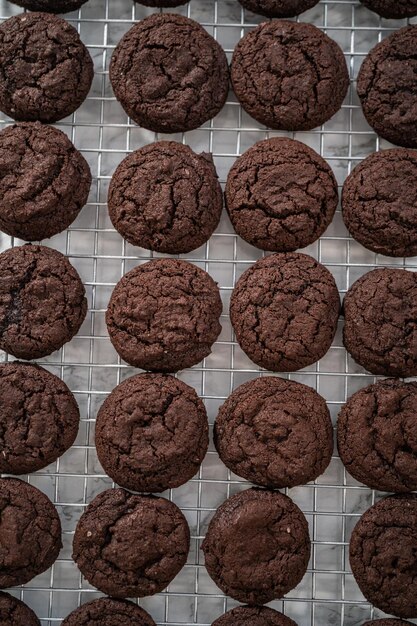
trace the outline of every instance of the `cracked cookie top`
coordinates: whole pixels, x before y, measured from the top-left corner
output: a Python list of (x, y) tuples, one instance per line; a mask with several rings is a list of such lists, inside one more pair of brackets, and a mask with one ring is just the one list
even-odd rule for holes
[(244, 36), (237, 45), (233, 55), (231, 67), (231, 78), (235, 94), (246, 111), (259, 122), (271, 128), (286, 130), (308, 130), (319, 126), (329, 119), (340, 109), (349, 85), (349, 77), (344, 55), (338, 44), (313, 25), (309, 24), (283, 21), (264, 22)]
[(87, 96), (92, 82), (94, 72), (92, 59), (74, 27), (60, 17), (46, 13), (25, 13), (9, 18), (0, 25), (0, 109), (15, 120), (33, 121), (37, 120), (49, 123), (57, 121), (71, 114), (80, 106)]
[(41, 626), (40, 622), (35, 614), (25, 603), (5, 592), (0, 592), (0, 624), (6, 626)]
[(186, 563), (189, 547), (190, 535), (188, 525), (179, 508), (173, 503), (163, 498), (152, 496), (134, 495), (122, 489), (109, 489), (96, 497), (89, 505), (79, 521), (75, 532), (73, 547), (73, 558), (86, 579), (102, 592), (115, 597), (142, 597), (155, 594), (165, 589)]
[(238, 343), (251, 360), (262, 367), (274, 371), (295, 371), (316, 362), (325, 355), (332, 343), (336, 330), (340, 307), (339, 294), (332, 274), (322, 265), (311, 257), (300, 253), (288, 253), (286, 254), (274, 254), (259, 260), (243, 274), (237, 283), (231, 297), (230, 310), (231, 319)]
[(95, 441), (99, 460), (107, 474), (116, 482), (123, 487), (141, 492), (159, 492), (182, 485), (193, 477), (198, 470), (208, 448), (208, 421), (204, 405), (193, 389), (181, 381), (171, 376), (156, 374), (143, 374), (129, 378), (116, 387), (105, 401), (99, 411), (96, 422)]
[(213, 622), (212, 626), (297, 626), (295, 622), (281, 613), (270, 608), (266, 607), (259, 607), (239, 606), (229, 611)]
[(195, 129), (216, 115), (222, 109), (227, 97), (229, 85), (229, 74), (226, 56), (219, 44), (194, 20), (175, 14), (153, 14), (133, 26), (120, 41), (113, 54), (110, 66), (110, 79), (116, 96), (126, 112), (135, 122), (152, 131), (169, 133), (180, 132)]
[(332, 171), (324, 159), (313, 150), (300, 142), (285, 138), (272, 138), (256, 143), (237, 160), (229, 172), (225, 192), (226, 206), (233, 225), (237, 233), (244, 239), (260, 249), (281, 252), (287, 252), (308, 246), (321, 236), (332, 220), (338, 203), (337, 183)]
[(48, 355), (60, 348), (77, 333), (86, 315), (87, 305), (84, 287), (76, 270), (60, 252), (43, 246), (27, 245), (6, 250), (0, 256), (0, 348), (18, 358), (35, 359)]
[(393, 19), (399, 19), (416, 16), (417, 14), (417, 0), (360, 0), (367, 8), (386, 18)]
[(130, 601), (111, 598), (100, 598), (84, 604), (75, 610), (63, 620), (61, 626), (155, 626), (155, 623), (149, 614), (142, 608)]
[(239, 0), (239, 1), (243, 7), (255, 13), (270, 17), (282, 18), (293, 17), (311, 8), (317, 4), (320, 0)]
[(108, 201), (109, 214), (113, 225), (124, 238), (132, 244), (148, 249), (169, 254), (187, 253), (198, 248), (208, 240), (219, 223), (223, 204), (223, 196), (211, 155), (206, 154), (198, 155), (187, 146), (176, 142), (163, 141), (146, 146), (134, 152), (124, 159), (113, 175), (109, 190)]
[(31, 11), (43, 11), (51, 13), (56, 13), (60, 14), (74, 11), (81, 7), (87, 0), (11, 0), (13, 3)]

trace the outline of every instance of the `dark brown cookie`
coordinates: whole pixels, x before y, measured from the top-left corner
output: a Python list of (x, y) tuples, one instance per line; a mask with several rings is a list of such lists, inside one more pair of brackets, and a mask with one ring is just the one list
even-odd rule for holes
[(75, 219), (87, 200), (91, 184), (91, 173), (87, 162), (64, 133), (55, 128), (37, 122), (18, 124), (7, 128), (0, 132), (0, 229), (9, 235), (30, 241), (36, 241), (51, 237), (67, 228)]
[(405, 492), (417, 490), (417, 435), (416, 431), (417, 409), (417, 382), (407, 383), (393, 379), (388, 379), (369, 386), (356, 392), (342, 409), (339, 416), (337, 435), (339, 454), (349, 473), (356, 479), (373, 489), (392, 492)]
[(378, 268), (364, 275), (351, 286), (346, 295), (343, 306), (345, 321), (343, 334), (345, 347), (356, 361), (371, 373), (389, 376), (407, 377), (417, 375), (417, 273), (401, 269)]
[(132, 153), (119, 165), (114, 174), (109, 188), (108, 203), (110, 217), (114, 226), (125, 239), (134, 245), (163, 253), (174, 254), (186, 253), (198, 248), (208, 240), (219, 223), (223, 204), (222, 192), (211, 155), (197, 155), (187, 146), (174, 142), (163, 141), (146, 146)]
[(179, 508), (173, 503), (163, 498), (151, 496), (134, 495), (122, 489), (109, 489), (96, 497), (89, 505), (77, 524), (73, 546), (73, 558), (86, 579), (101, 591), (115, 597), (141, 597), (155, 594), (165, 589), (186, 563), (189, 548), (190, 536), (188, 525)]
[(400, 257), (417, 255), (417, 151), (400, 148), (387, 150), (372, 154), (359, 164), (346, 180), (343, 188), (342, 199), (343, 219), (352, 236), (369, 250), (389, 256)]
[(0, 589), (24, 584), (51, 567), (57, 558), (62, 545), (61, 538), (61, 525), (56, 509), (46, 495), (28, 483), (12, 478), (1, 478), (0, 486)]
[(76, 270), (60, 252), (47, 247), (28, 245), (12, 248), (0, 254), (0, 348), (18, 358), (35, 359), (48, 355), (60, 348), (78, 332), (87, 312), (87, 304), (84, 287)]
[(36, 365), (15, 362), (0, 364), (0, 472), (12, 474), (22, 474), (34, 472), (45, 467), (54, 461), (72, 446), (77, 435), (79, 423), (79, 410), (74, 397), (64, 382), (46, 370)]
[(362, 106), (363, 112), (368, 122), (378, 135), (395, 144), (406, 147), (417, 147), (417, 26), (409, 26), (396, 31), (373, 48), (363, 62), (358, 75), (357, 84), (357, 90)]
[(158, 13), (141, 20), (126, 33), (115, 49), (110, 63), (110, 79), (116, 96), (126, 112), (136, 123), (152, 131), (171, 133), (195, 129), (218, 114), (226, 101), (229, 85), (229, 74), (226, 56), (219, 44), (195, 21), (177, 14)]
[(125, 600), (117, 600), (113, 598), (100, 598), (87, 603), (75, 610), (63, 620), (61, 626), (155, 626), (155, 622), (145, 610), (132, 602)]
[(87, 0), (11, 0), (13, 3), (31, 11), (37, 11), (53, 13), (66, 13), (74, 11), (80, 8)]
[(205, 456), (208, 446), (208, 421), (204, 404), (197, 395), (194, 389), (174, 377), (160, 374), (143, 374), (129, 378), (116, 387), (101, 407), (97, 417), (95, 433), (95, 441), (98, 457), (106, 473), (121, 486), (138, 492), (161, 492), (184, 484), (196, 474)]
[(417, 14), (417, 0), (360, 0), (367, 8), (386, 18), (399, 19), (416, 16)]
[(239, 606), (229, 611), (213, 622), (212, 626), (298, 626), (295, 622), (281, 613), (270, 608), (264, 607), (259, 607)]
[(145, 6), (154, 7), (174, 7), (186, 4), (190, 0), (134, 0), (137, 2)]
[(232, 58), (231, 71), (232, 84), (236, 95), (245, 110), (260, 123), (272, 128), (287, 130), (308, 130), (321, 125), (328, 120), (340, 109), (349, 85), (349, 77), (344, 55), (338, 44), (313, 25), (286, 21), (264, 22), (244, 36), (237, 45)]
[(41, 626), (40, 622), (34, 612), (24, 603), (10, 594), (4, 592), (0, 592), (0, 626)]
[(241, 602), (252, 604), (263, 604), (282, 597), (300, 582), (306, 571), (310, 555), (310, 541), (307, 522), (303, 514), (290, 498), (278, 492), (255, 489), (249, 489), (233, 496), (223, 503), (213, 517), (202, 545), (207, 571), (216, 584), (224, 593)]
[(407, 621), (396, 619), (385, 618), (381, 619), (367, 621), (361, 626), (408, 626), (406, 625), (412, 626), (412, 623)]
[(25, 13), (10, 18), (0, 25), (0, 110), (16, 120), (54, 122), (72, 114), (84, 101), (90, 89), (94, 72), (92, 59), (74, 27), (60, 17), (46, 13)]
[(230, 304), (231, 321), (239, 344), (252, 361), (264, 368), (274, 371), (295, 371), (314, 363), (324, 356), (330, 347), (336, 331), (340, 307), (339, 295), (333, 276), (326, 268), (311, 257), (300, 253), (273, 254), (259, 260), (242, 275), (233, 291)]
[(111, 297), (106, 314), (106, 322), (111, 341), (122, 358), (130, 364), (146, 370), (173, 372), (195, 365), (208, 355), (221, 330), (219, 319), (222, 309), (222, 305), (217, 285), (205, 271), (183, 260), (171, 259), (157, 259), (136, 267), (125, 275), (116, 286)]
[(293, 17), (304, 12), (318, 4), (319, 0), (239, 0), (239, 1), (243, 7), (255, 13), (270, 17), (282, 18)]
[(236, 474), (258, 485), (279, 489), (305, 484), (315, 479), (324, 472), (330, 462), (333, 449), (333, 430), (329, 412), (325, 401), (314, 389), (293, 381), (270, 376), (249, 381), (237, 388), (221, 407), (215, 423), (214, 441), (220, 457), (227, 467)]
[(370, 508), (360, 519), (353, 531), (350, 543), (350, 562), (353, 575), (365, 598), (375, 606), (386, 613), (400, 617), (409, 618), (417, 617), (417, 586), (416, 565), (417, 543), (417, 494), (408, 494), (387, 497)]
[(253, 245), (264, 250), (287, 252), (302, 248), (312, 243), (322, 235), (332, 220), (338, 203), (338, 190), (337, 183), (332, 171), (324, 159), (309, 147), (295, 140), (275, 137), (256, 143), (236, 161), (229, 173), (225, 190), (226, 206), (234, 228), (241, 237)]

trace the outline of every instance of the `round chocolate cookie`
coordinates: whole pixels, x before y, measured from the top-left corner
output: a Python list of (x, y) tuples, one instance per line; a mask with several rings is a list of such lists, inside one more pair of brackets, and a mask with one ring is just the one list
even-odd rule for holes
[(386, 18), (393, 19), (399, 19), (417, 16), (417, 0), (360, 0), (367, 8)]
[(47, 496), (36, 488), (23, 481), (13, 478), (0, 478), (0, 588), (12, 587), (26, 583), (52, 566), (56, 559), (62, 546), (61, 537), (61, 525), (57, 511)]
[(220, 408), (215, 424), (214, 437), (215, 445), (221, 459), (232, 472), (258, 485), (278, 489), (302, 485), (314, 480), (325, 471), (331, 459), (333, 448), (333, 430), (329, 412), (325, 401), (314, 389), (296, 382), (275, 377), (256, 378), (237, 388)]
[(106, 322), (111, 341), (119, 354), (127, 363), (143, 369), (165, 372), (174, 372), (195, 365), (208, 355), (221, 330), (219, 319), (222, 309), (222, 305), (217, 285), (205, 271), (185, 261), (176, 259), (156, 259), (135, 268), (126, 274), (115, 287), (109, 303), (106, 315)]
[(34, 612), (23, 602), (7, 593), (0, 592), (0, 626), (41, 626), (40, 622)]
[(304, 12), (318, 4), (319, 0), (239, 0), (243, 7), (255, 13), (270, 17), (282, 18), (293, 17)]
[(350, 565), (356, 581), (365, 598), (376, 607), (386, 613), (400, 617), (409, 618), (417, 617), (417, 588), (416, 565), (417, 543), (417, 494), (407, 494), (388, 497), (378, 502), (363, 515), (353, 530), (350, 543)]
[(159, 252), (170, 254), (180, 254), (189, 252), (198, 248), (208, 240), (219, 223), (223, 204), (222, 192), (211, 156), (207, 154), (197, 155), (187, 146), (174, 142), (163, 141), (146, 146), (134, 152), (124, 159), (115, 171), (109, 188), (108, 203), (110, 217), (114, 226), (125, 239), (134, 245)]
[(226, 101), (229, 85), (229, 74), (226, 56), (223, 50), (211, 35), (195, 21), (177, 14), (158, 13), (145, 18), (131, 28), (120, 41), (112, 56), (110, 67), (110, 78), (114, 92), (127, 114), (139, 125), (156, 132), (174, 133), (195, 129), (218, 114)]
[(309, 147), (295, 140), (275, 137), (256, 143), (237, 160), (229, 172), (225, 191), (226, 205), (233, 227), (242, 238), (260, 249), (272, 251), (287, 252), (308, 246), (322, 235), (332, 220), (338, 203), (338, 190), (337, 183), (332, 171), (324, 159)]
[(250, 489), (233, 496), (224, 502), (217, 510), (210, 524), (202, 546), (205, 556), (205, 566), (210, 576), (223, 592), (236, 600), (250, 604), (263, 604), (282, 597), (300, 582), (306, 571), (310, 555), (310, 541), (307, 522), (302, 512), (291, 499), (279, 492)]
[(213, 622), (212, 626), (298, 626), (295, 622), (281, 613), (266, 607), (259, 607), (239, 606), (229, 611)]
[(406, 147), (417, 147), (417, 26), (409, 26), (396, 31), (373, 48), (363, 62), (358, 75), (357, 84), (357, 90), (362, 106), (363, 112), (368, 122), (378, 135), (395, 144)]
[(73, 558), (84, 576), (90, 583), (104, 593), (116, 597), (141, 597), (155, 594), (165, 589), (182, 568), (187, 560), (190, 540), (190, 532), (186, 521), (178, 506), (164, 498), (131, 494), (123, 489), (110, 489), (96, 496), (79, 520), (75, 533), (73, 547)]
[(401, 148), (373, 153), (358, 165), (346, 180), (343, 188), (342, 199), (342, 210), (345, 223), (352, 236), (364, 246), (374, 252), (394, 257), (413, 256), (417, 255), (417, 151)]
[(75, 610), (63, 620), (61, 626), (156, 626), (154, 621), (146, 611), (132, 602), (125, 600), (109, 598), (100, 598), (87, 603)]
[(340, 307), (339, 295), (333, 276), (326, 268), (311, 257), (300, 253), (273, 254), (259, 260), (241, 276), (232, 294), (230, 305), (230, 317), (239, 345), (252, 361), (263, 368), (275, 371), (296, 371), (314, 363), (324, 356), (330, 347), (336, 331)]
[(383, 618), (383, 619), (372, 620), (364, 622), (362, 626), (408, 626), (406, 625), (412, 626), (412, 623), (407, 621), (396, 619), (387, 618)]
[(34, 123), (23, 123), (8, 127), (0, 132), (0, 229), (9, 235), (30, 241), (36, 241), (51, 237), (67, 228), (75, 219), (87, 200), (91, 184), (91, 173), (87, 162), (64, 133), (55, 128), (36, 122)]
[(346, 295), (343, 306), (345, 321), (343, 335), (345, 347), (357, 363), (373, 374), (401, 377), (417, 376), (417, 274), (403, 269), (378, 268), (364, 275), (351, 286)]
[(208, 449), (208, 421), (204, 404), (197, 395), (194, 389), (174, 377), (160, 374), (143, 374), (129, 378), (116, 387), (101, 407), (96, 420), (95, 441), (99, 461), (108, 475), (121, 486), (138, 492), (161, 492), (184, 484), (197, 473)]
[(62, 380), (39, 366), (25, 363), (13, 362), (0, 365), (0, 473), (23, 474), (34, 472), (45, 467), (54, 461), (73, 445), (78, 432), (80, 415), (74, 396)]
[(77, 272), (64, 255), (50, 248), (28, 244), (24, 246), (8, 249), (0, 255), (0, 348), (20, 359), (34, 359), (46, 356), (59, 349), (77, 333), (85, 317), (87, 310), (87, 304), (84, 287)]
[(232, 84), (236, 95), (245, 110), (260, 123), (272, 128), (287, 130), (308, 130), (321, 125), (332, 117), (340, 108), (348, 90), (349, 78), (346, 62), (343, 53), (338, 44), (317, 28), (311, 24), (282, 21), (263, 22), (244, 36), (237, 45), (232, 58), (231, 71)]
[(31, 11), (42, 11), (52, 13), (66, 13), (74, 11), (80, 8), (87, 0), (11, 0), (13, 3)]
[(337, 435), (339, 454), (348, 472), (357, 480), (374, 489), (391, 492), (405, 492), (417, 490), (417, 435), (415, 426), (417, 417), (417, 382), (405, 383), (395, 379), (388, 379), (369, 386), (356, 392), (342, 409), (339, 416)]
[(152, 7), (174, 7), (186, 4), (190, 0), (134, 0), (137, 2), (145, 6)]
[(83, 103), (90, 89), (94, 72), (92, 59), (74, 27), (60, 17), (46, 13), (24, 13), (8, 19), (0, 25), (0, 110), (14, 119), (28, 121), (54, 122), (70, 115)]

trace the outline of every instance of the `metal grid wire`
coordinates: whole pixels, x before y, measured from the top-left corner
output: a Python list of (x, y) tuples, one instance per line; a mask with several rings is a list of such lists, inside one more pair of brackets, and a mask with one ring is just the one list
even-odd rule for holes
[[(131, 124), (113, 95), (107, 72), (113, 48), (134, 22), (153, 11), (126, 0), (91, 0), (78, 11), (65, 17), (77, 28), (95, 60), (95, 79), (88, 99), (73, 116), (59, 124), (89, 161), (94, 178), (89, 202), (69, 230), (45, 243), (65, 253), (79, 271), (88, 292), (89, 312), (80, 332), (68, 345), (39, 363), (61, 377), (74, 393), (79, 404), (82, 418), (76, 445), (52, 466), (27, 477), (28, 481), (43, 490), (54, 502), (62, 519), (64, 549), (52, 568), (23, 587), (11, 591), (35, 609), (44, 626), (56, 625), (76, 606), (101, 595), (82, 578), (70, 555), (75, 525), (86, 505), (98, 493), (113, 485), (98, 463), (94, 446), (95, 415), (103, 400), (118, 383), (136, 372), (120, 361), (107, 336), (104, 314), (112, 289), (124, 272), (156, 255), (127, 244), (112, 227), (107, 214), (106, 197), (111, 173), (128, 152), (162, 137)], [(353, 524), (379, 495), (349, 478), (335, 452), (328, 471), (314, 483), (288, 491), (308, 518), (313, 545), (308, 571), (300, 585), (282, 601), (271, 604), (294, 619), (301, 626), (352, 626), (379, 615), (363, 598), (351, 574), (348, 559), (348, 542)], [(224, 597), (208, 576), (204, 568), (200, 545), (213, 511), (230, 495), (248, 486), (246, 482), (231, 474), (220, 462), (212, 445), (198, 476), (184, 486), (165, 494), (183, 509), (191, 528), (191, 549), (187, 565), (165, 592), (139, 602), (160, 625), (207, 625), (236, 603)], [(219, 406), (236, 386), (261, 374), (235, 343), (228, 315), (228, 301), (236, 280), (262, 253), (236, 237), (225, 214), (218, 229), (206, 246), (183, 257), (206, 269), (219, 284), (224, 304), (223, 331), (211, 355), (200, 365), (178, 375), (204, 398), (212, 425)], [(364, 119), (353, 87), (339, 113), (319, 130), (289, 134), (320, 152), (332, 166), (340, 185), (354, 166), (367, 154), (387, 145), (376, 137)], [(323, 0), (299, 19), (321, 27), (344, 48), (353, 83), (363, 58), (372, 46), (406, 21), (384, 21), (360, 5), (357, 0)], [(231, 92), (225, 107), (215, 119), (196, 131), (169, 137), (189, 144), (195, 151), (212, 151), (222, 185), (235, 158), (260, 139), (288, 133), (268, 132), (244, 113)], [(388, 259), (370, 252), (349, 238), (339, 211), (324, 237), (305, 250), (332, 270), (342, 294), (362, 274), (377, 266), (399, 266), (417, 270), (417, 259)], [(327, 355), (317, 364), (287, 377), (312, 386), (326, 398), (334, 421), (341, 406), (352, 393), (375, 380), (352, 361), (342, 346), (340, 327), (333, 345)], [(197, 20), (214, 35), (230, 56), (238, 39), (263, 19), (243, 10), (237, 0), (191, 0), (190, 4), (175, 10)], [(20, 12), (19, 8), (4, 0), (0, 0), (0, 20)], [(0, 234), (0, 250), (22, 243)], [(2, 118), (1, 126), (11, 121)]]

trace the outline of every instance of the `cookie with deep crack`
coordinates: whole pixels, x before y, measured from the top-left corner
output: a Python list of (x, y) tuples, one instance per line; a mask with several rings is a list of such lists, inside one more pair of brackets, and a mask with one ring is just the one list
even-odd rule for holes
[(230, 305), (230, 317), (239, 345), (254, 363), (272, 371), (296, 371), (314, 363), (324, 356), (331, 346), (336, 330), (340, 307), (339, 293), (333, 276), (326, 268), (310, 256), (299, 253), (288, 253), (271, 255), (257, 261), (253, 266), (246, 270), (238, 281), (232, 294)]
[(306, 571), (310, 555), (310, 541), (307, 522), (303, 514), (290, 498), (279, 492), (250, 489), (233, 496), (224, 502), (217, 510), (210, 524), (202, 546), (205, 556), (205, 566), (210, 576), (223, 592), (236, 600), (250, 604), (262, 604), (281, 598), (300, 582)]
[(225, 190), (226, 208), (235, 230), (242, 238), (260, 249), (279, 252), (287, 252), (306, 247), (318, 239), (324, 232), (332, 220), (338, 203), (338, 187), (333, 172), (324, 159), (308, 146), (296, 140), (277, 137), (258, 142), (237, 159), (229, 173)]
[(350, 563), (353, 575), (365, 598), (375, 606), (386, 613), (400, 617), (409, 618), (417, 617), (417, 578), (415, 574), (417, 546), (417, 494), (404, 495), (390, 496), (378, 502), (363, 514), (353, 531), (350, 542)]
[(77, 272), (64, 255), (50, 248), (30, 244), (9, 249), (0, 254), (0, 348), (20, 359), (34, 359), (46, 356), (59, 349), (77, 333), (86, 315), (87, 305), (84, 287)]
[(139, 495), (135, 495), (122, 489), (109, 489), (96, 497), (89, 505), (77, 524), (73, 545), (73, 558), (83, 575), (90, 583), (101, 591), (116, 598), (133, 597), (142, 597), (155, 594), (165, 589), (182, 568), (187, 560), (190, 538), (190, 532), (184, 516), (175, 504), (161, 497)]
[(183, 260), (173, 259), (156, 259), (134, 268), (123, 277), (116, 286), (111, 296), (106, 315), (107, 328), (113, 345), (122, 358), (131, 365), (150, 371), (175, 372), (195, 365), (208, 355), (221, 330), (219, 320), (222, 308), (218, 287), (208, 273), (196, 266)]
[(1, 478), (0, 483), (0, 535), (2, 539), (0, 546), (0, 588), (14, 587), (26, 583), (52, 566), (56, 559), (62, 546), (61, 537), (61, 526), (58, 514), (52, 503), (46, 495), (30, 484), (14, 478)]
[(214, 435), (214, 443), (221, 459), (232, 472), (256, 484), (270, 488), (281, 489), (305, 484), (315, 479), (324, 472), (330, 462), (333, 449), (333, 430), (330, 416), (325, 400), (313, 389), (297, 382), (269, 376), (252, 380), (238, 387), (220, 408), (215, 424)]
[(409, 26), (396, 31), (373, 48), (363, 62), (358, 75), (357, 84), (357, 90), (365, 117), (377, 134), (394, 144), (412, 148), (417, 148), (417, 26)]
[(75, 28), (62, 18), (48, 13), (24, 13), (7, 19), (0, 26), (0, 110), (16, 120), (29, 121), (55, 122), (73, 113), (84, 101), (90, 89), (94, 73), (93, 62), (87, 49), (82, 42)]
[(373, 374), (389, 376), (405, 377), (417, 375), (417, 274), (403, 269), (380, 268), (372, 271), (359, 278), (350, 288), (345, 297), (343, 306), (345, 322), (343, 331), (344, 345), (356, 362)]
[(91, 173), (87, 162), (65, 134), (57, 129), (37, 122), (17, 124), (6, 128), (0, 132), (0, 229), (9, 235), (29, 241), (37, 241), (51, 237), (65, 230), (75, 219), (87, 201), (91, 183)]
[(341, 107), (349, 86), (349, 77), (346, 63), (343, 53), (338, 44), (317, 28), (310, 24), (285, 21), (264, 22), (244, 36), (237, 45), (233, 54), (231, 69), (232, 84), (236, 95), (245, 110), (260, 123), (268, 127), (285, 130), (309, 130), (321, 125), (332, 117)]
[(383, 17), (390, 19), (400, 19), (412, 17), (417, 15), (417, 0), (360, 0), (366, 7)]
[(270, 608), (266, 607), (262, 607), (238, 606), (223, 615), (213, 622), (212, 626), (297, 626), (295, 622), (281, 613)]
[(54, 13), (60, 14), (72, 12), (80, 8), (87, 0), (11, 0), (13, 3), (31, 11), (36, 11)]
[(206, 30), (195, 21), (177, 14), (159, 13), (145, 18), (131, 28), (120, 41), (112, 56), (110, 67), (110, 78), (115, 95), (128, 115), (138, 124), (152, 131), (168, 133), (182, 132), (197, 128), (219, 113), (226, 101), (229, 85), (229, 72), (226, 56), (222, 48)]
[(155, 626), (155, 622), (145, 610), (132, 602), (125, 600), (110, 598), (100, 598), (82, 605), (66, 617), (60, 626)]
[(255, 13), (263, 15), (272, 18), (282, 18), (293, 17), (304, 12), (318, 4), (319, 0), (239, 0), (239, 1), (243, 7)]
[(161, 492), (184, 484), (196, 474), (205, 456), (208, 446), (208, 420), (204, 405), (193, 388), (174, 377), (160, 374), (141, 374), (125, 380), (112, 391), (99, 410), (96, 422), (95, 441), (98, 457), (106, 473), (121, 486), (138, 492)]
[(0, 626), (41, 626), (40, 622), (35, 614), (24, 602), (5, 592), (0, 592)]
[(223, 196), (211, 155), (205, 154), (198, 155), (187, 146), (176, 142), (161, 141), (144, 147), (128, 155), (117, 168), (112, 178), (108, 196), (109, 215), (114, 226), (123, 237), (132, 244), (155, 251), (170, 254), (180, 254), (189, 252), (200, 247), (209, 239), (219, 222), (223, 204)]

